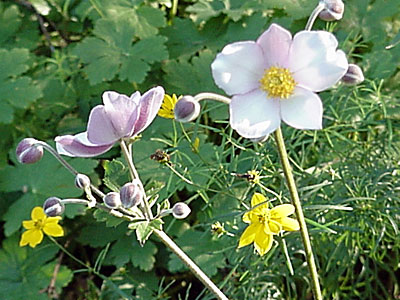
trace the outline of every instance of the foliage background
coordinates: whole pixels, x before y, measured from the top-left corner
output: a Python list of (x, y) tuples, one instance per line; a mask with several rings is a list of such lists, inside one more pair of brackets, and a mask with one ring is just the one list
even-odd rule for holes
[[(214, 85), (210, 71), (210, 64), (219, 50), (228, 42), (254, 39), (274, 21), (294, 32), (303, 29), (308, 16), (318, 2), (313, 0), (201, 0), (197, 1), (143, 0), (17, 0), (0, 2), (0, 210), (1, 238), (0, 261), (0, 299), (213, 299), (202, 286), (156, 238), (152, 238), (142, 249), (123, 223), (78, 207), (69, 206), (62, 223), (67, 235), (57, 240), (76, 260), (65, 254), (48, 238), (35, 249), (18, 247), (22, 220), (28, 219), (32, 207), (42, 204), (47, 197), (78, 197), (82, 193), (73, 186), (73, 178), (48, 154), (35, 166), (17, 164), (14, 151), (16, 145), (24, 136), (50, 141), (57, 135), (84, 131), (91, 107), (101, 103), (101, 93), (107, 89), (129, 94), (137, 90), (143, 92), (155, 85), (163, 85), (168, 93), (191, 94), (206, 91), (222, 92)], [(399, 283), (399, 174), (400, 4), (399, 0), (347, 0), (344, 19), (336, 23), (317, 22), (314, 28), (333, 31), (351, 61), (360, 65), (365, 71), (366, 81), (358, 87), (341, 86), (321, 94), (324, 104), (324, 129), (318, 132), (283, 129), (309, 224), (319, 268), (324, 296), (328, 299), (399, 299)], [(134, 158), (146, 188), (160, 192), (159, 201), (169, 198), (171, 202), (188, 201), (193, 213), (184, 222), (166, 218), (165, 229), (223, 289), (230, 299), (312, 299), (299, 233), (290, 233), (285, 237), (295, 274), (290, 276), (279, 242), (265, 257), (254, 256), (252, 247), (236, 250), (238, 238), (245, 226), (240, 219), (254, 191), (262, 191), (271, 199), (276, 197), (269, 190), (277, 192), (275, 203), (289, 201), (273, 139), (263, 144), (254, 144), (239, 137), (229, 128), (227, 106), (208, 102), (202, 104), (201, 117), (194, 123), (182, 125), (159, 117), (134, 146)], [(120, 154), (116, 148), (99, 159), (74, 159), (69, 161), (105, 190), (121, 183), (126, 171), (118, 161)], [(148, 158), (157, 148), (169, 152), (175, 169), (196, 184), (184, 183), (165, 166)], [(260, 170), (264, 177), (258, 186), (231, 175), (252, 169)], [(209, 228), (218, 220), (231, 235), (214, 236)], [(60, 266), (52, 292), (47, 290), (56, 265)]]

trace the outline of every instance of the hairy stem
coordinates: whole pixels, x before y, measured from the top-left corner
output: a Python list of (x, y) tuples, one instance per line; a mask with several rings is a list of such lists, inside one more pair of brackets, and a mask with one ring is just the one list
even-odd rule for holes
[(309, 269), (310, 274), (312, 281), (312, 288), (315, 300), (322, 300), (322, 296), (319, 281), (317, 270), (313, 253), (310, 239), (307, 227), (298, 193), (288, 157), (282, 133), (281, 128), (278, 128), (275, 132), (275, 138), (283, 169), (289, 190), (292, 202), (294, 206), (297, 219), (300, 225), (300, 230), (303, 243), (306, 255), (306, 258)]
[(187, 254), (180, 249), (180, 248), (164, 231), (154, 230), (154, 232), (166, 246), (177, 255), (192, 272), (216, 297), (219, 300), (229, 300), (222, 292), (209, 278), (190, 258)]
[(320, 1), (319, 3), (313, 11), (310, 16), (307, 22), (305, 29), (306, 31), (310, 31), (312, 28), (315, 21), (318, 16), (325, 8), (325, 3)]

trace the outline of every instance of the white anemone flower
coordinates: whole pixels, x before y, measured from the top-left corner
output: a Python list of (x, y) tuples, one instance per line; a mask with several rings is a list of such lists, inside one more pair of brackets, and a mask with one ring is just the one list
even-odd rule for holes
[(273, 24), (255, 41), (246, 41), (229, 44), (223, 48), (211, 65), (213, 77), (217, 85), (233, 98), (230, 104), (230, 125), (243, 137), (257, 140), (267, 136), (279, 127), (282, 119), (286, 124), (298, 129), (321, 129), (323, 108), (321, 100), (316, 93), (331, 87), (341, 79), (348, 69), (348, 62), (343, 51), (337, 50), (338, 42), (332, 33), (324, 31), (302, 31), (296, 34), (293, 38), (290, 32), (278, 25)]

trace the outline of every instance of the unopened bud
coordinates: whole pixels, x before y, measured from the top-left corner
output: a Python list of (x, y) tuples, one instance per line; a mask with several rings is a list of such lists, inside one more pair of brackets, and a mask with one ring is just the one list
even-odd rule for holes
[(43, 205), (43, 209), (46, 215), (50, 217), (52, 217), (59, 216), (63, 214), (65, 210), (65, 206), (64, 205), (59, 198), (55, 197), (50, 197), (45, 201)]
[(342, 82), (349, 85), (355, 85), (359, 84), (364, 81), (364, 77), (363, 73), (361, 69), (358, 65), (353, 64), (349, 64), (348, 69), (346, 73), (341, 79)]
[(200, 104), (194, 98), (194, 97), (188, 95), (183, 97), (176, 103), (176, 104), (174, 108), (174, 115), (176, 120), (184, 123), (189, 122), (195, 119), (199, 116), (200, 110)]
[(139, 183), (137, 179), (132, 182), (126, 183), (120, 190), (120, 195), (122, 206), (126, 208), (130, 208), (135, 206), (141, 203), (143, 199), (143, 194)]
[(178, 202), (173, 206), (172, 211), (173, 216), (177, 219), (183, 219), (187, 217), (190, 214), (191, 210), (188, 205), (182, 202)]
[(321, 2), (325, 5), (325, 9), (319, 14), (319, 18), (325, 21), (333, 21), (342, 19), (344, 11), (344, 3), (340, 0), (321, 0)]
[(89, 187), (91, 183), (89, 177), (83, 174), (77, 174), (75, 178), (75, 186), (80, 189), (84, 190)]
[(32, 138), (24, 138), (18, 145), (16, 149), (16, 153), (18, 161), (21, 163), (26, 164), (30, 164), (35, 163), (40, 160), (43, 156), (43, 147), (41, 146), (35, 146), (36, 142), (38, 141)]
[(114, 209), (118, 208), (121, 204), (120, 196), (119, 193), (115, 192), (109, 192), (103, 199), (103, 201), (108, 208)]

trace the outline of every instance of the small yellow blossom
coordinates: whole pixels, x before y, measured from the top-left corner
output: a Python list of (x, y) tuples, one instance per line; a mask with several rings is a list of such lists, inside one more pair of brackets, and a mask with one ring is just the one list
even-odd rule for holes
[(158, 110), (158, 115), (164, 118), (174, 119), (174, 108), (176, 104), (178, 101), (182, 96), (178, 97), (174, 94), (171, 96), (165, 94), (163, 102), (159, 111)]
[(243, 222), (250, 224), (243, 233), (240, 239), (238, 248), (246, 246), (254, 242), (254, 246), (256, 250), (261, 256), (268, 252), (271, 249), (273, 241), (273, 236), (284, 230), (289, 231), (295, 231), (300, 229), (299, 224), (297, 220), (287, 217), (294, 213), (295, 209), (293, 205), (289, 204), (285, 204), (277, 206), (271, 209), (268, 209), (268, 203), (260, 204), (266, 201), (266, 199), (261, 193), (255, 193), (252, 198), (251, 203), (252, 209), (243, 215)]
[(28, 245), (33, 248), (40, 243), (43, 239), (43, 232), (50, 236), (59, 237), (64, 235), (63, 228), (57, 222), (62, 219), (60, 216), (52, 217), (48, 217), (46, 216), (42, 207), (37, 206), (32, 209), (31, 216), (32, 220), (27, 220), (22, 222), (23, 227), (28, 230), (22, 234), (21, 239), (19, 244), (21, 247)]

